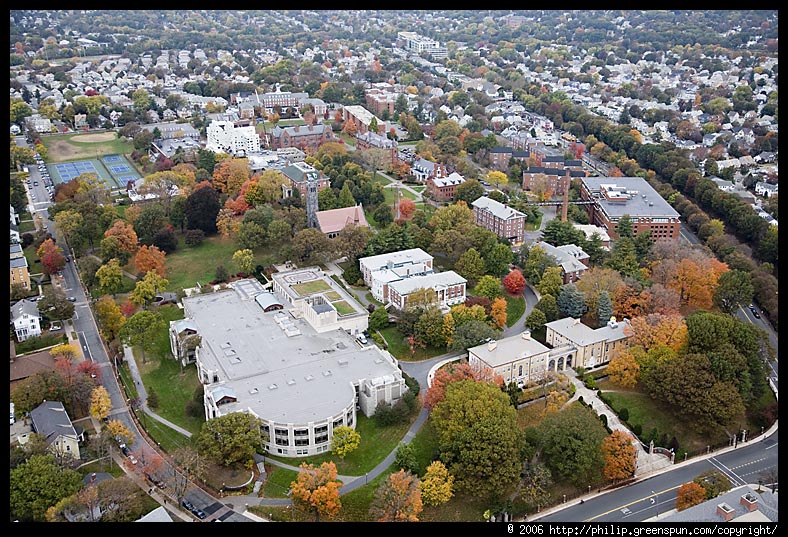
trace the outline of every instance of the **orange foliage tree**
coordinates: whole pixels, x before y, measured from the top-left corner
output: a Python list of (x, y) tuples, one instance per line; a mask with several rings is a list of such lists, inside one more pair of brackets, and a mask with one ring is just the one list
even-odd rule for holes
[(138, 237), (132, 226), (121, 220), (117, 220), (112, 226), (105, 231), (104, 236), (116, 238), (119, 249), (133, 255), (137, 250), (139, 246), (139, 242)]
[(505, 328), (507, 321), (507, 303), (505, 299), (501, 297), (494, 300), (491, 306), (491, 310), (490, 315), (492, 319), (499, 328)]
[(307, 512), (315, 512), (316, 523), (321, 515), (329, 519), (335, 517), (341, 509), (341, 502), (339, 496), (339, 489), (340, 483), (337, 479), (337, 472), (335, 464), (331, 461), (322, 463), (319, 468), (305, 462), (300, 465), (301, 470), (298, 475), (296, 481), (291, 482), (290, 486), (291, 496), (295, 506)]
[(400, 216), (402, 220), (409, 220), (413, 215), (416, 209), (415, 202), (409, 198), (403, 197), (399, 203), (399, 208)]
[(424, 508), (421, 496), (420, 480), (409, 472), (400, 469), (399, 472), (393, 473), (382, 483), (376, 491), (374, 500), (370, 508), (370, 514), (379, 522), (419, 522), (418, 516)]
[(251, 176), (248, 159), (244, 158), (229, 158), (222, 161), (215, 166), (213, 174), (213, 186), (219, 191), (227, 194), (233, 196), (239, 192), (242, 186)]
[(154, 271), (162, 277), (166, 276), (165, 260), (166, 254), (156, 246), (152, 246), (142, 245), (139, 249), (134, 259), (135, 266), (138, 273), (143, 275), (150, 271)]
[(526, 281), (522, 273), (519, 269), (514, 269), (504, 278), (502, 283), (508, 292), (512, 294), (519, 295), (525, 287)]
[(706, 491), (700, 484), (693, 482), (687, 482), (680, 486), (677, 491), (676, 507), (677, 511), (682, 511), (691, 507), (697, 505), (706, 501)]
[(612, 383), (625, 388), (631, 388), (635, 386), (639, 380), (640, 374), (640, 366), (632, 353), (628, 350), (616, 350), (612, 356), (606, 370)]
[(629, 326), (624, 329), (625, 333), (630, 337), (630, 344), (642, 346), (646, 351), (657, 345), (665, 345), (678, 352), (687, 343), (688, 333), (686, 324), (682, 315), (675, 313), (666, 315), (657, 313), (653, 313), (645, 316), (630, 319)]
[(603, 440), (601, 447), (605, 463), (603, 469), (603, 474), (605, 478), (611, 481), (619, 481), (633, 477), (635, 472), (636, 460), (637, 453), (634, 445), (632, 436), (627, 432), (619, 430), (615, 430)]

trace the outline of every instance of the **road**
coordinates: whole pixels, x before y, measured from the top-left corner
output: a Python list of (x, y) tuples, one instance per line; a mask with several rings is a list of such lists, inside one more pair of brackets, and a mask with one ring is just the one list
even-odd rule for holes
[[(72, 256), (72, 262), (67, 262), (62, 271), (67, 295), (75, 298), (75, 314), (71, 321), (85, 358), (97, 364), (101, 372), (101, 383), (108, 391), (111, 402), (110, 418), (121, 422), (133, 433), (134, 441), (128, 444), (136, 458), (141, 461), (149, 459), (156, 451), (140, 431), (132, 418), (126, 397), (119, 384), (105, 347), (100, 338), (98, 328), (89, 304), (89, 299), (78, 276), (75, 262), (64, 238), (49, 217), (46, 210), (51, 204), (48, 200), (34, 204), (34, 208), (41, 218), (41, 222), (56, 240), (57, 244)], [(201, 509), (208, 515), (205, 521), (211, 521), (216, 518), (229, 522), (252, 522), (252, 520), (230, 509), (196, 485), (190, 483), (184, 495), (197, 507)], [(165, 481), (173, 482), (176, 469), (164, 460), (164, 465), (160, 472)], [(24, 137), (16, 137), (17, 144), (29, 147)], [(31, 174), (39, 172), (36, 166), (30, 169)], [(172, 505), (167, 506), (172, 509)]]
[(718, 470), (727, 476), (735, 487), (746, 484), (770, 483), (777, 476), (778, 460), (778, 434), (776, 429), (771, 435), (753, 441), (748, 445), (695, 462), (684, 462), (675, 465), (665, 472), (628, 486), (587, 499), (581, 504), (576, 500), (567, 503), (567, 507), (543, 516), (531, 515), (528, 519), (543, 522), (642, 522), (675, 508), (678, 487), (708, 470)]

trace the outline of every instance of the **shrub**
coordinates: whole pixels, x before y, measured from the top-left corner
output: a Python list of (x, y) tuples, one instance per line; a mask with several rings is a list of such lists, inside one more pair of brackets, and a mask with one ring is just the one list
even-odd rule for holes
[(624, 422), (628, 421), (629, 415), (628, 408), (624, 407), (620, 409), (619, 414), (619, 418)]
[(193, 400), (191, 400), (186, 403), (185, 408), (185, 412), (187, 416), (194, 417), (202, 417), (204, 410), (202, 404), (197, 402)]
[(204, 231), (200, 229), (191, 229), (186, 231), (185, 236), (185, 243), (189, 246), (198, 246), (203, 242), (205, 235)]
[(224, 282), (229, 278), (229, 274), (224, 265), (220, 265), (216, 267), (215, 273), (215, 277), (217, 282)]
[(152, 387), (148, 389), (147, 406), (152, 409), (157, 409), (159, 406), (159, 398), (157, 394)]
[(636, 424), (632, 427), (632, 432), (638, 437), (640, 437), (642, 433), (642, 427), (640, 423)]

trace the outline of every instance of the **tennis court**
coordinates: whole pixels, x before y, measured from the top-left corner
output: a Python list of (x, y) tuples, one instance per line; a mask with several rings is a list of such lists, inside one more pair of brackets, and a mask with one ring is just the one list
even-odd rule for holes
[(105, 165), (108, 169), (113, 175), (117, 175), (132, 172), (131, 168), (126, 164), (119, 164), (115, 165)]
[(84, 173), (93, 173), (98, 175), (98, 171), (91, 161), (77, 161), (79, 162), (59, 163), (54, 165), (62, 181), (68, 181)]
[(108, 155), (103, 157), (102, 158), (103, 162), (108, 163), (122, 162), (122, 158), (118, 155)]
[(93, 159), (51, 164), (47, 164), (54, 184), (67, 182), (84, 173), (91, 173), (106, 181), (108, 187), (113, 190), (118, 189), (124, 189), (129, 181), (135, 181), (141, 179), (136, 170), (127, 160), (124, 155), (104, 155), (99, 159)]

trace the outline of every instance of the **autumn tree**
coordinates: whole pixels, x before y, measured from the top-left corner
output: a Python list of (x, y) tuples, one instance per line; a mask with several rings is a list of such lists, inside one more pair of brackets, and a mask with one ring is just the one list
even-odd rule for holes
[(144, 310), (136, 313), (128, 318), (119, 332), (119, 337), (123, 343), (130, 346), (139, 345), (142, 351), (143, 364), (147, 363), (146, 358), (146, 351), (153, 351), (156, 345), (158, 335), (158, 331), (166, 328), (165, 322), (159, 313)]
[(505, 328), (507, 323), (507, 303), (505, 299), (500, 297), (494, 300), (491, 307), (491, 311), (490, 316), (495, 323), (499, 328)]
[(134, 260), (135, 266), (139, 274), (145, 274), (151, 271), (156, 272), (159, 276), (164, 277), (166, 273), (165, 261), (166, 253), (155, 246), (148, 246), (144, 245), (139, 248)]
[(60, 356), (67, 358), (68, 360), (72, 360), (76, 357), (77, 353), (77, 349), (74, 345), (69, 343), (57, 345), (49, 349), (50, 354), (55, 357)]
[(111, 410), (112, 405), (109, 394), (104, 386), (97, 386), (91, 393), (90, 415), (95, 419), (100, 421), (106, 418)]
[(335, 517), (340, 511), (342, 506), (339, 494), (340, 483), (337, 479), (337, 472), (335, 464), (331, 461), (322, 463), (319, 468), (311, 464), (301, 463), (299, 472), (296, 480), (290, 483), (291, 498), (296, 507), (304, 512), (315, 512), (315, 522), (319, 522), (320, 516), (330, 519)]
[(65, 258), (62, 253), (62, 249), (54, 244), (52, 239), (46, 239), (41, 245), (37, 251), (40, 259), (43, 271), (45, 274), (50, 275), (56, 274), (62, 270), (66, 263)]
[(418, 516), (423, 509), (422, 495), (420, 485), (420, 480), (409, 472), (401, 469), (397, 472), (390, 474), (387, 479), (383, 481), (376, 491), (375, 496), (370, 507), (370, 514), (377, 522), (419, 522)]
[(254, 255), (252, 249), (242, 249), (234, 252), (232, 258), (239, 268), (240, 272), (247, 274), (251, 274), (254, 268)]
[(526, 284), (526, 281), (522, 273), (519, 269), (513, 269), (503, 280), (503, 285), (510, 294), (516, 295), (520, 295), (524, 289)]
[[(117, 220), (113, 225), (104, 232), (105, 238), (114, 238), (119, 250), (126, 253), (129, 257), (135, 253), (139, 247), (139, 242), (137, 234), (132, 225), (128, 224), (121, 220)], [(102, 247), (103, 249), (103, 240)]]
[(635, 475), (637, 452), (632, 437), (629, 433), (619, 430), (615, 430), (603, 440), (601, 448), (604, 459), (603, 477), (610, 481), (618, 481), (631, 478)]
[(683, 484), (677, 489), (676, 508), (677, 511), (682, 511), (706, 501), (706, 491), (702, 486), (695, 482), (691, 481)]
[(106, 423), (106, 429), (111, 438), (113, 438), (120, 443), (131, 444), (134, 439), (134, 433), (126, 427), (124, 423), (118, 420), (111, 420)]
[(145, 307), (153, 301), (159, 292), (163, 291), (170, 282), (161, 276), (154, 270), (145, 273), (144, 278), (138, 280), (129, 296), (129, 300), (137, 306), (141, 305)]
[(440, 461), (433, 461), (427, 468), (424, 476), (421, 481), (421, 486), (422, 500), (426, 505), (435, 506), (441, 505), (449, 501), (453, 496), (454, 476), (450, 474), (444, 464)]
[(361, 439), (360, 434), (353, 428), (346, 426), (340, 426), (335, 428), (334, 428), (332, 440), (332, 451), (342, 458), (354, 451), (359, 447)]
[(546, 505), (549, 501), (551, 497), (551, 488), (553, 484), (552, 475), (549, 468), (543, 463), (536, 463), (532, 464), (528, 464), (524, 472), (523, 478), (518, 487), (518, 491), (521, 498), (533, 509), (537, 509), (542, 505)]
[(482, 382), (493, 380), (497, 381), (497, 383), (502, 384), (504, 380), (500, 377), (495, 378), (493, 371), (487, 368), (478, 371), (465, 362), (460, 363), (452, 362), (440, 368), (435, 373), (432, 382), (426, 392), (424, 399), (424, 405), (428, 410), (432, 410), (435, 406), (445, 398), (446, 387), (451, 383), (463, 380), (471, 380)]
[(213, 186), (220, 192), (233, 196), (239, 192), (243, 184), (249, 179), (251, 175), (248, 158), (230, 158), (222, 161), (214, 167), (213, 176)]
[(116, 302), (109, 295), (105, 295), (96, 302), (96, 313), (102, 336), (106, 341), (110, 341), (114, 339), (125, 322), (125, 318)]
[(399, 209), (400, 219), (405, 220), (411, 219), (416, 209), (415, 202), (411, 199), (406, 197), (402, 197), (399, 202)]
[(609, 380), (614, 384), (626, 388), (631, 388), (635, 386), (639, 380), (640, 372), (640, 367), (633, 354), (629, 349), (617, 349), (613, 354), (606, 370), (609, 376)]
[(648, 350), (658, 345), (666, 345), (677, 352), (686, 346), (688, 339), (687, 325), (683, 317), (677, 313), (665, 315), (657, 313), (653, 313), (645, 316), (632, 318), (624, 329), (625, 334), (629, 336), (631, 345), (639, 345)]

